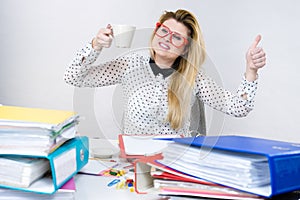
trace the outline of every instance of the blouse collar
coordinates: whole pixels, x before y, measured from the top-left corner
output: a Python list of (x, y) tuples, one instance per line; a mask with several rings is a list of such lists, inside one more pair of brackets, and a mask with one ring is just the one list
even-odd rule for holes
[(171, 75), (174, 71), (178, 69), (179, 63), (177, 59), (176, 59), (171, 68), (160, 68), (155, 62), (152, 58), (150, 58), (149, 63), (152, 70), (155, 76), (159, 75), (157, 74), (162, 74), (163, 77), (166, 78)]

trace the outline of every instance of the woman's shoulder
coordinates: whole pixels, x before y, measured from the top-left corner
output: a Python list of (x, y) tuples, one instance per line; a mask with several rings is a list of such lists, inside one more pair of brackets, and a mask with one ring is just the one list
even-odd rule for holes
[(131, 51), (133, 52), (128, 52), (120, 56), (121, 57), (126, 58), (132, 61), (136, 61), (140, 62), (143, 61), (141, 62), (146, 62), (148, 63), (150, 59), (150, 55), (144, 52), (140, 51)]
[(197, 75), (196, 80), (196, 81), (199, 80), (197, 81), (201, 80), (209, 78), (208, 77), (205, 71), (205, 69), (201, 68), (200, 68)]

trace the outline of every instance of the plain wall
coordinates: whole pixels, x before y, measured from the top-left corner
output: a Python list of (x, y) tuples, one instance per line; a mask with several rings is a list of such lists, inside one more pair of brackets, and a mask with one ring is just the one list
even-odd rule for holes
[[(74, 0), (0, 0), (0, 104), (57, 109), (75, 109), (83, 118), (80, 124), (80, 133), (96, 137), (102, 137), (115, 138), (117, 134), (121, 132), (119, 125), (122, 119), (122, 108), (120, 100), (120, 88), (113, 86), (98, 89), (80, 89), (67, 85), (62, 78), (66, 67), (77, 51), (93, 38), (99, 29), (109, 23), (132, 24), (136, 25), (138, 31), (153, 28), (157, 20), (164, 10), (188, 9), (196, 15), (202, 28), (209, 57), (210, 64), (206, 66), (207, 70), (226, 88), (233, 92), (237, 89), (245, 69), (245, 53), (257, 34), (261, 34), (263, 38), (261, 44), (267, 53), (267, 66), (259, 72), (259, 88), (255, 101), (255, 109), (245, 118), (235, 118), (221, 115), (207, 108), (208, 134), (232, 134), (253, 136), (287, 141), (300, 142), (299, 132), (300, 128), (300, 110), (298, 105), (300, 101), (298, 76), (300, 72), (299, 66), (300, 32), (299, 22), (300, 16), (300, 0), (248, 0), (244, 1), (236, 0), (197, 0), (181, 1), (169, 0), (165, 1), (157, 0), (146, 1), (136, 0), (121, 1), (117, 0), (104, 1), (98, 0), (88, 0), (84, 1)], [(100, 61), (113, 57), (127, 50), (112, 48), (103, 50)], [(137, 34), (133, 44), (147, 42), (149, 37), (141, 37)]]

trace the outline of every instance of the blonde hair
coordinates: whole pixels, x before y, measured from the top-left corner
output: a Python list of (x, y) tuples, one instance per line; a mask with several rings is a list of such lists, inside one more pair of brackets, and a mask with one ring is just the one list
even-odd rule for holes
[[(201, 30), (196, 18), (193, 14), (188, 11), (180, 9), (175, 12), (166, 11), (160, 18), (158, 22), (162, 24), (165, 21), (169, 19), (174, 19), (187, 27), (189, 31), (189, 36), (188, 40), (189, 42), (185, 48), (185, 54), (177, 58), (176, 62), (180, 63), (175, 73), (172, 74), (168, 91), (168, 111), (167, 120), (170, 124), (173, 129), (177, 130), (181, 128), (183, 124), (190, 112), (189, 110), (192, 92), (198, 72), (205, 59), (205, 46)], [(151, 54), (152, 58), (155, 58), (155, 51), (151, 48)], [(152, 41), (155, 35), (155, 30), (152, 35), (151, 40)]]

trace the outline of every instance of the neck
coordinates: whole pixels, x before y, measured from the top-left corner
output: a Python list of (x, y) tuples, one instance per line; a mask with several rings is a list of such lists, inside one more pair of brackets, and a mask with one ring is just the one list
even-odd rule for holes
[(159, 58), (154, 58), (154, 60), (157, 66), (158, 66), (162, 69), (164, 69), (171, 68), (174, 62), (174, 60), (171, 60)]

